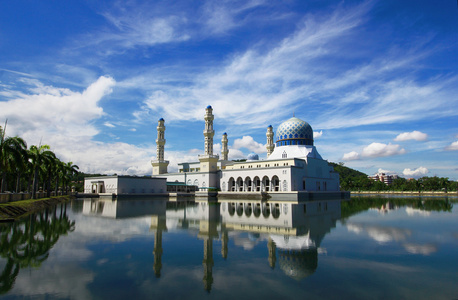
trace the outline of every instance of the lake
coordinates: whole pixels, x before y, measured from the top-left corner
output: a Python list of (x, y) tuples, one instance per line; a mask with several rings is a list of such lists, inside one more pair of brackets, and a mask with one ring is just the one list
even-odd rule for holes
[(199, 299), (204, 297), (210, 299), (382, 299), (458, 299), (458, 210), (455, 198), (413, 198), (386, 196), (357, 196), (348, 201), (273, 202), (226, 200), (214, 203), (196, 201), (140, 198), (120, 200), (79, 199), (36, 214), (14, 223), (0, 225), (0, 299), (32, 298), (45, 299)]

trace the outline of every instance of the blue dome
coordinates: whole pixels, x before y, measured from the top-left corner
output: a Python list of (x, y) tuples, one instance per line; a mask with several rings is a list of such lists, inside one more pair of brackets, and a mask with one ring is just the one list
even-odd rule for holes
[(159, 121), (164, 121), (164, 119), (162, 118), (160, 118)]
[(208, 104), (207, 109), (212, 109), (211, 105), (209, 105)]
[(293, 145), (309, 145), (313, 146), (313, 131), (311, 126), (306, 122), (295, 117), (293, 117), (288, 120), (282, 123), (278, 128), (276, 134), (276, 146)]
[(248, 161), (259, 160), (259, 156), (255, 153), (254, 154), (253, 152), (249, 154), (247, 158)]

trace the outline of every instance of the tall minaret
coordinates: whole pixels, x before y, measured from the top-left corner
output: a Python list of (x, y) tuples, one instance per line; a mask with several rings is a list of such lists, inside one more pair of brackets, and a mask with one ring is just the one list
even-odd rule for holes
[(222, 144), (222, 151), (221, 149), (222, 160), (227, 161), (228, 159), (228, 144), (227, 133), (224, 133), (221, 140)]
[(267, 156), (268, 158), (273, 151), (275, 146), (274, 145), (273, 140), (274, 132), (273, 134), (273, 129), (272, 125), (269, 125), (267, 128), (267, 134), (266, 132), (267, 142), (267, 146), (266, 144), (267, 152)]
[(205, 155), (213, 155), (213, 138), (214, 134), (213, 125), (214, 116), (212, 113), (212, 108), (209, 104), (206, 109), (206, 113), (204, 117), (205, 123), (205, 128), (203, 132), (204, 133), (205, 141)]
[(157, 175), (167, 173), (167, 167), (169, 163), (169, 161), (165, 161), (164, 158), (164, 147), (166, 142), (165, 137), (165, 127), (164, 122), (165, 122), (163, 118), (162, 118), (158, 120), (157, 133), (157, 137), (156, 141), (157, 147), (157, 151), (156, 160), (152, 160), (151, 163), (153, 167), (153, 170), (152, 175)]
[[(209, 104), (206, 109), (206, 113), (204, 117), (205, 123), (205, 128), (203, 132), (205, 139), (205, 151), (204, 155), (199, 155), (200, 167), (200, 172), (213, 172), (217, 171), (217, 164), (219, 157), (218, 155), (213, 155), (213, 135), (214, 137), (213, 123), (214, 117), (212, 113), (212, 108)], [(214, 184), (212, 179), (210, 184)]]

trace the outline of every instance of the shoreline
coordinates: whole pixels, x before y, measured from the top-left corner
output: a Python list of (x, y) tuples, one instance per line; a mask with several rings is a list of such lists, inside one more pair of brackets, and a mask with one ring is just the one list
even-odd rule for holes
[(11, 222), (26, 216), (29, 214), (37, 212), (60, 203), (67, 202), (75, 197), (70, 195), (64, 195), (66, 196), (61, 196), (31, 200), (27, 200), (17, 201), (6, 203), (0, 203), (0, 223)]
[(373, 194), (397, 195), (414, 196), (451, 196), (458, 197), (458, 192), (454, 191), (455, 192), (434, 191), (350, 191), (351, 195)]

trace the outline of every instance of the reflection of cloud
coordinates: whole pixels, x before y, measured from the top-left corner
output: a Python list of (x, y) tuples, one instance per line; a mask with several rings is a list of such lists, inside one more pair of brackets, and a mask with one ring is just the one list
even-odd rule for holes
[(26, 272), (22, 272), (16, 281), (13, 289), (9, 295), (28, 297), (40, 295), (52, 295), (61, 298), (84, 299), (88, 299), (92, 298), (90, 292), (87, 290), (86, 285), (93, 281), (94, 275), (91, 271), (82, 268), (75, 264), (65, 264), (65, 265), (54, 262), (47, 262), (38, 269), (39, 270), (32, 269)]
[(426, 216), (430, 216), (431, 213), (428, 211), (418, 209), (410, 207), (406, 207), (406, 211), (407, 215), (412, 216), (417, 215)]
[(237, 246), (241, 247), (245, 250), (252, 250), (255, 246), (261, 242), (261, 241), (266, 240), (266, 237), (263, 235), (256, 236), (252, 235), (247, 235), (247, 233), (243, 232), (229, 232), (229, 236), (231, 240), (233, 240), (234, 244)]
[(406, 237), (411, 235), (411, 231), (407, 229), (403, 229), (391, 227), (373, 226), (362, 224), (352, 223), (347, 224), (347, 229), (352, 232), (359, 234), (365, 232), (372, 238), (376, 241), (380, 243), (385, 243), (393, 240), (396, 241), (402, 241), (406, 239)]
[(436, 246), (432, 244), (428, 244), (422, 245), (410, 243), (405, 243), (403, 245), (407, 252), (411, 253), (412, 254), (417, 254), (428, 255), (432, 253), (437, 252), (437, 248)]

